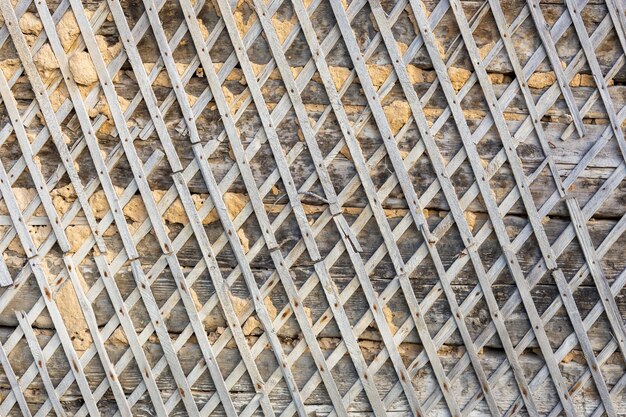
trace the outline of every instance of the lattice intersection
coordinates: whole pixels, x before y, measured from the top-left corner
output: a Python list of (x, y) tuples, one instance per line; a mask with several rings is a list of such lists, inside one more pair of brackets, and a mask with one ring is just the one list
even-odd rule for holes
[(77, 0), (0, 0), (0, 111), (1, 277), (0, 309), (2, 313), (0, 415), (281, 415), (477, 415), (624, 415), (626, 339), (621, 291), (626, 281), (622, 235), (625, 228), (622, 183), (626, 175), (623, 90), (626, 38), (625, 6), (618, 1), (565, 0), (563, 4), (407, 0), (295, 1), (162, 0), (81, 2)]

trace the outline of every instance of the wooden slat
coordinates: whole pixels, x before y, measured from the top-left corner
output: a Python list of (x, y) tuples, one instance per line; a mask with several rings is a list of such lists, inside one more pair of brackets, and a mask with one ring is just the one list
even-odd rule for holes
[[(0, 259), (2, 334), (0, 360), (8, 392), (0, 404), (0, 414), (20, 413), (94, 415), (295, 415), (409, 414), (492, 415), (620, 415), (624, 407), (617, 400), (626, 386), (626, 373), (613, 357), (626, 357), (621, 295), (626, 279), (620, 248), (626, 224), (620, 204), (626, 171), (622, 126), (626, 112), (620, 83), (626, 61), (626, 20), (621, 2), (566, 0), (565, 6), (518, 1), (511, 8), (496, 0), (474, 3), (461, 0), (333, 1), (135, 1), (83, 3), (76, 0), (1, 1), (0, 55), (14, 70), (0, 74), (1, 104), (6, 113), (0, 131), (0, 192), (7, 212), (0, 213)], [(73, 55), (87, 52), (98, 81), (87, 87), (76, 82)], [(530, 88), (531, 75), (551, 69), (557, 82), (542, 89)], [(51, 73), (40, 73), (39, 56), (51, 52), (59, 68)], [(72, 25), (68, 12), (77, 20), (70, 46), (58, 22)], [(457, 86), (447, 74), (456, 68), (470, 69)], [(597, 85), (570, 86), (570, 81), (591, 75)], [(92, 337), (84, 352), (76, 348), (81, 331)], [(527, 351), (537, 346), (541, 354), (530, 366)], [(23, 348), (31, 350), (33, 361), (18, 362)], [(583, 124), (601, 115), (606, 126)], [(580, 348), (583, 360), (564, 365)], [(568, 366), (576, 367), (575, 378), (564, 378)], [(614, 337), (604, 339), (597, 329), (607, 329)], [(426, 75), (435, 79), (428, 83), (411, 78)], [(563, 144), (575, 130), (582, 137)], [(597, 291), (599, 300), (581, 299)], [(446, 351), (461, 348), (453, 360)]]

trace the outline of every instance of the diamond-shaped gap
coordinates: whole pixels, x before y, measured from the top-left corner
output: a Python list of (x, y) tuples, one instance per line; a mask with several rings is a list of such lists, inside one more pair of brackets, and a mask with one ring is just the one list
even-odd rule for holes
[[(535, 233), (531, 233), (529, 237), (524, 240), (516, 254), (522, 271), (525, 275), (529, 275), (533, 270), (533, 269), (543, 258), (544, 256), (548, 257), (549, 253), (542, 253)], [(505, 219), (507, 226), (507, 230), (510, 236), (514, 236), (519, 241), (521, 237), (520, 234), (525, 227), (527, 227), (528, 223), (527, 219), (514, 216), (507, 216)]]
[[(567, 191), (569, 195), (576, 198), (580, 207), (584, 209), (587, 204), (592, 201), (592, 197), (598, 193), (601, 195), (608, 191), (612, 191), (612, 188), (607, 187), (607, 180), (615, 175), (613, 169), (619, 162), (613, 158), (621, 159), (617, 156), (620, 154), (616, 139), (612, 136), (604, 147), (595, 150), (592, 154), (593, 148), (587, 149), (583, 148), (583, 153), (586, 157), (593, 156), (590, 162), (588, 162), (584, 170), (580, 172), (574, 181), (570, 181)], [(613, 193), (609, 197), (606, 203), (602, 207), (602, 211), (603, 215), (608, 216), (607, 205), (622, 193), (618, 191)], [(569, 174), (564, 169), (561, 175)], [(610, 217), (616, 216), (613, 213)], [(599, 135), (601, 131), (596, 132)], [(622, 183), (613, 183), (621, 185)]]
[(423, 209), (424, 216), (428, 222), (430, 230), (435, 232), (441, 221), (446, 215), (445, 211), (449, 209), (448, 202), (439, 182), (435, 180), (436, 174), (434, 169), (430, 162), (428, 155), (421, 155), (414, 166), (409, 173), (413, 179), (412, 184), (415, 191), (419, 198), (418, 202)]
[[(592, 222), (588, 223), (589, 230), (595, 245), (603, 272), (609, 285), (614, 285), (621, 275), (625, 267), (619, 249), (623, 244), (626, 237), (622, 234), (617, 233), (615, 221), (609, 220), (602, 221), (597, 220)], [(610, 246), (608, 239), (598, 239), (598, 235), (602, 236), (605, 234), (609, 235), (614, 242)], [(612, 232), (607, 232), (608, 228)]]
[[(213, 349), (216, 355), (221, 372), (224, 378), (232, 374), (236, 367), (243, 360), (240, 353), (232, 338), (225, 346), (227, 333), (223, 333), (213, 345)], [(248, 368), (242, 373), (237, 372), (234, 386), (231, 389), (231, 395), (235, 404), (240, 403), (237, 399), (243, 393), (253, 391), (252, 383)], [(230, 296), (236, 313), (239, 313), (250, 300), (247, 290), (243, 289), (245, 293), (238, 293)], [(251, 317), (242, 324), (244, 335), (248, 336), (260, 332), (260, 326), (258, 321), (255, 317)], [(219, 334), (223, 329), (218, 328), (217, 333)], [(238, 287), (235, 290), (236, 292), (242, 288)], [(240, 402), (246, 404), (245, 400)], [(221, 306), (217, 308), (222, 310)], [(212, 311), (211, 315), (215, 314)], [(249, 339), (248, 343), (252, 342)]]
[[(147, 310), (142, 299), (138, 295), (137, 283), (129, 265), (122, 268), (114, 275), (115, 282), (127, 308), (134, 327), (138, 333), (144, 329), (150, 320)], [(159, 293), (167, 297), (173, 293), (176, 289), (175, 285), (173, 281), (168, 282), (168, 278), (163, 274), (159, 274), (154, 280), (151, 286), (152, 293)], [(161, 304), (165, 301), (162, 296), (159, 303)]]
[[(452, 117), (442, 115), (443, 111), (447, 106), (441, 87), (437, 86), (432, 95), (424, 110), (429, 125), (434, 138), (434, 142), (441, 157), (446, 165), (450, 164), (458, 153), (464, 149), (463, 140)], [(430, 156), (435, 158), (435, 155)]]
[[(457, 399), (461, 408), (467, 410), (472, 410), (487, 413), (488, 407), (484, 392), (481, 386), (478, 378), (476, 369), (472, 366), (468, 366), (465, 370), (456, 377), (452, 384), (452, 391)], [(467, 352), (465, 347), (455, 347), (451, 354), (455, 358), (462, 355)], [(489, 392), (490, 396), (493, 393)]]
[[(294, 375), (298, 387), (305, 405), (314, 404), (325, 404), (332, 406), (326, 387), (318, 375), (318, 372), (309, 349), (305, 349), (303, 353), (292, 362), (291, 369)], [(321, 344), (323, 353), (328, 356), (334, 348), (338, 339), (327, 339)], [(304, 390), (311, 393), (304, 397)], [(336, 379), (338, 384), (342, 383)], [(336, 370), (331, 369), (331, 373)]]
[(284, 2), (279, 4), (273, 16), (271, 16), (271, 22), (281, 45), (284, 45), (297, 22), (297, 17), (290, 2)]
[[(156, 300), (165, 323), (161, 323), (172, 333), (179, 331), (181, 320), (178, 327), (174, 321), (176, 315), (172, 313), (178, 309), (183, 312), (185, 319), (187, 316), (180, 299), (174, 305), (173, 310), (169, 311), (165, 304), (170, 296), (178, 290), (168, 268), (162, 271), (159, 275), (154, 278), (149, 278), (153, 280), (150, 289)], [(129, 312), (133, 325), (137, 332), (142, 332), (150, 321), (143, 299), (139, 299)], [(159, 338), (154, 332), (143, 347), (149, 362), (154, 366), (164, 355)], [(157, 383), (172, 384), (176, 386), (169, 371), (169, 365), (167, 371), (162, 373), (157, 379)], [(178, 355), (183, 355), (179, 351)], [(179, 356), (179, 361), (183, 357)], [(127, 307), (130, 307), (127, 302)]]
[(299, 224), (286, 196), (281, 203), (280, 209), (287, 214), (282, 221), (282, 222), (274, 227), (274, 235), (283, 256), (287, 256), (294, 248), (297, 243), (304, 237), (305, 230), (301, 229)]
[(318, 140), (323, 157), (324, 155), (326, 167), (332, 180), (335, 191), (345, 204), (352, 206), (357, 204), (365, 198), (364, 192), (359, 186), (361, 182), (357, 180), (352, 184), (350, 188), (346, 188), (357, 175), (355, 164), (340, 130), (340, 125), (333, 112), (329, 112), (327, 117), (321, 126), (316, 137), (325, 137), (324, 141)]
[[(397, 278), (390, 279), (386, 278), (380, 279), (373, 277), (371, 280), (373, 284), (376, 295), (383, 309), (383, 314), (391, 332), (396, 339), (400, 333), (404, 335), (400, 343), (393, 342), (398, 347), (406, 338), (409, 331), (405, 332), (410, 323), (407, 323), (407, 320), (412, 320), (412, 316), (406, 300), (398, 290), (397, 284)], [(415, 282), (411, 281), (411, 285), (415, 288)], [(421, 299), (417, 293), (416, 298)]]
[[(570, 394), (575, 401), (580, 400), (589, 396), (590, 400), (590, 407), (595, 408), (599, 404), (600, 399), (595, 381), (589, 374), (590, 369), (590, 365), (582, 351), (579, 345), (570, 345), (566, 351), (567, 353), (561, 360), (559, 365), (566, 380), (566, 384), (570, 389)], [(600, 372), (602, 375), (602, 369), (600, 366)], [(585, 380), (587, 383), (580, 383)], [(605, 381), (609, 380), (605, 376)]]
[[(445, 412), (448, 410), (446, 403), (441, 397), (441, 389), (437, 381), (431, 364), (427, 357), (424, 347), (419, 343), (406, 343), (400, 347), (403, 353), (408, 352), (413, 358), (411, 362), (406, 364), (413, 376), (411, 381), (419, 400), (424, 406), (428, 405), (432, 408)], [(417, 333), (414, 328), (411, 332), (417, 339)], [(438, 397), (440, 401), (436, 401)]]
[[(14, 231), (12, 226), (7, 225), (0, 228), (0, 234), (1, 238), (0, 243), (0, 251), (2, 251), (4, 261), (7, 267), (13, 283), (22, 272), (23, 274), (22, 268), (27, 264), (28, 260), (18, 235), (12, 231)], [(29, 294), (34, 288), (34, 284), (32, 280), (22, 280), (21, 284), (24, 294)], [(4, 199), (0, 203), (2, 212), (6, 213), (4, 203)], [(16, 311), (20, 309), (13, 307), (11, 311)], [(21, 308), (23, 310), (28, 311), (31, 309)]]
[[(9, 361), (14, 371), (21, 381), (26, 380), (26, 371), (31, 365), (36, 366), (25, 337), (23, 336), (8, 355)], [(55, 387), (67, 373), (71, 373), (71, 368), (62, 348), (58, 347), (52, 354), (45, 364), (47, 370), (51, 381)], [(54, 334), (52, 330), (37, 328), (36, 322), (31, 324), (32, 325), (36, 340), (42, 351)], [(32, 378), (32, 382), (28, 385), (28, 389), (38, 389), (42, 392), (46, 392), (41, 374), (37, 368), (36, 373)], [(68, 388), (79, 393), (79, 389), (75, 382)], [(39, 406), (31, 406), (31, 411), (38, 410)], [(76, 407), (82, 406), (82, 401), (79, 401)]]
[[(336, 22), (331, 5), (320, 1), (312, 11), (310, 4), (307, 9), (308, 15), (317, 36), (320, 41), (325, 39), (331, 32), (335, 26)], [(340, 57), (347, 57), (348, 55), (346, 49), (342, 49), (341, 53), (338, 54), (332, 53), (333, 56)], [(336, 46), (343, 45), (342, 40), (339, 40)], [(333, 60), (326, 60), (333, 62)]]
[[(409, 263), (411, 259), (415, 256), (417, 251), (426, 243), (422, 234), (422, 231), (416, 226), (412, 216), (408, 212), (405, 208), (400, 210), (388, 210), (389, 213), (388, 218), (393, 229), (401, 231), (403, 230), (398, 228), (400, 223), (408, 223), (408, 226), (401, 235), (397, 235), (396, 243), (400, 252), (400, 254), (404, 263)], [(409, 223), (404, 219), (408, 217)]]
[[(552, 411), (554, 407), (561, 405), (558, 396), (550, 397), (542, 394), (546, 392), (555, 392), (556, 388), (549, 373), (546, 372), (547, 377), (540, 383), (536, 383), (533, 390), (535, 402), (539, 413), (548, 414)], [(528, 366), (532, 371), (526, 370), (524, 371), (528, 374), (532, 373), (534, 374), (538, 372), (544, 364), (542, 355), (536, 348), (526, 354)], [(519, 408), (519, 403), (515, 403), (511, 408)]]
[[(290, 167), (290, 171), (293, 178), (295, 187), (300, 190), (305, 182), (308, 180), (311, 175), (316, 173), (315, 168), (315, 164), (308, 149), (303, 136), (299, 128), (293, 109), (290, 109), (287, 114), (278, 127), (277, 130), (280, 140), (280, 144), (283, 152), (287, 157), (285, 158)], [(314, 188), (309, 188), (309, 191), (323, 194), (323, 190), (319, 186)], [(324, 137), (317, 138), (312, 139), (318, 141), (323, 141)]]
[[(618, 171), (613, 171), (610, 177), (606, 178), (608, 172), (598, 175), (597, 181), (602, 185), (596, 198), (600, 204), (589, 205), (589, 207), (582, 207), (593, 243), (597, 248), (602, 243), (612, 228), (610, 225), (613, 219), (621, 219), (622, 213), (617, 209), (623, 198), (625, 185), (624, 181), (612, 181)], [(608, 167), (607, 172), (613, 168)], [(616, 179), (620, 179), (619, 175)]]
[[(561, 345), (567, 336), (574, 331), (573, 325), (569, 315), (574, 312), (566, 310), (565, 306), (561, 305), (558, 309), (555, 309), (556, 304), (563, 301), (560, 298), (559, 289), (556, 284), (550, 273), (546, 273), (541, 282), (533, 289), (532, 293), (536, 308), (542, 316), (543, 322), (551, 344), (554, 349)], [(583, 317), (586, 309), (585, 303), (577, 303), (577, 308)], [(582, 294), (575, 293), (574, 298), (582, 296)], [(544, 299), (540, 300), (541, 296)]]
[[(44, 217), (45, 221), (44, 225), (35, 225), (29, 226), (29, 232), (37, 248), (45, 239), (47, 234), (51, 233), (50, 222), (47, 218), (47, 214), (36, 191), (35, 185), (28, 168), (25, 168), (13, 184), (11, 188), (13, 194), (12, 198), (16, 201), (17, 205), (23, 216), (28, 212), (37, 217)], [(8, 196), (4, 196), (3, 199), (6, 200)], [(11, 180), (11, 173), (8, 178)], [(20, 246), (23, 244), (20, 239)], [(40, 232), (39, 237), (36, 232)]]
[[(382, 335), (378, 324), (375, 320), (369, 321), (363, 332), (358, 336), (359, 346), (363, 357), (368, 366), (371, 366), (375, 358), (384, 348)], [(352, 326), (355, 326), (357, 322), (362, 322), (365, 315), (370, 311), (370, 307), (366, 299), (363, 289), (359, 287), (350, 298), (350, 306), (349, 313)], [(387, 306), (386, 311), (389, 316), (385, 318), (389, 327), (389, 320), (393, 318), (391, 311)]]
[[(521, 302), (516, 294), (516, 286), (509, 284), (496, 282), (492, 287), (494, 295), (500, 306), (507, 306), (507, 309), (500, 309), (502, 318), (504, 322), (506, 330), (514, 347), (518, 347), (518, 352), (523, 349), (518, 345), (524, 340), (525, 335), (533, 335), (531, 326), (524, 306)], [(496, 335), (495, 333), (488, 343), (493, 344), (497, 343), (495, 340)], [(530, 338), (531, 346), (537, 346), (533, 338)], [(514, 303), (508, 300), (513, 300), (513, 295), (517, 298)], [(528, 380), (534, 375), (526, 375)], [(508, 311), (510, 313), (505, 316)], [(524, 344), (525, 348), (528, 345)]]
[[(376, 272), (376, 276), (392, 276), (395, 274), (393, 266), (390, 259), (385, 256), (388, 251), (383, 239), (382, 233), (377, 222), (373, 216), (368, 219), (362, 212), (359, 218), (352, 225), (352, 229), (362, 249), (361, 256), (366, 263), (367, 269), (374, 271), (374, 268), (385, 268)], [(344, 214), (348, 223), (352, 223), (352, 216)]]
[(617, 388), (619, 380), (623, 379), (625, 365), (624, 364), (624, 355), (618, 347), (611, 355), (605, 355), (607, 358), (599, 358), (600, 366), (600, 370), (606, 382), (609, 389), (610, 390)]
[(409, 277), (413, 291), (418, 300), (429, 300), (425, 303), (431, 304), (437, 301), (438, 297), (443, 300), (443, 293), (441, 288), (435, 286), (439, 281), (439, 277), (431, 256), (421, 249), (414, 255), (408, 265), (417, 264), (414, 270), (410, 272)]
[(494, 266), (499, 258), (502, 254), (502, 249), (494, 234), (492, 234), (493, 228), (490, 220), (487, 214), (483, 213), (474, 213), (473, 217), (474, 223), (473, 233), (479, 246), (477, 248), (478, 254), (485, 270), (489, 272)]
[[(531, 105), (540, 113), (537, 104), (538, 99), (533, 96), (531, 90), (530, 95), (531, 101), (528, 103), (520, 85), (524, 85), (525, 89), (529, 88), (525, 74), (523, 79), (516, 78), (514, 73), (510, 75), (489, 73), (489, 78), (493, 88), (494, 92), (498, 98), (498, 105), (499, 109), (493, 109), (496, 111), (501, 111), (511, 136), (523, 142), (527, 140), (529, 126), (525, 126), (526, 131), (521, 130), (524, 124), (520, 123), (530, 117), (528, 112)], [(498, 53), (506, 55), (506, 59), (508, 59), (504, 48)], [(540, 121), (542, 114), (539, 114), (538, 120)], [(507, 62), (505, 65), (510, 66)]]
[[(17, 167), (15, 165), (23, 155), (19, 142), (17, 139), (15, 132), (14, 132), (9, 135), (1, 146), (0, 159), (3, 165), (4, 169), (7, 173), (10, 179), (16, 178)], [(3, 114), (7, 114), (6, 108), (2, 107), (3, 103), (0, 106), (0, 110)], [(8, 119), (3, 121), (8, 123)]]
[[(536, 275), (532, 277), (537, 279), (533, 281), (536, 282), (530, 292), (534, 306), (540, 315), (549, 314), (548, 310), (551, 306), (552, 301), (559, 297), (559, 288), (556, 284), (555, 279), (551, 272), (547, 271), (538, 277)], [(565, 314), (557, 319), (560, 327), (553, 330), (555, 335), (561, 330), (566, 328), (570, 325), (568, 316)], [(554, 323), (550, 325), (545, 324), (546, 330), (552, 326), (556, 325)], [(559, 338), (556, 335), (554, 339)], [(563, 313), (567, 313), (565, 310)]]
[(436, 243), (436, 250), (440, 253), (442, 264), (445, 269), (449, 268), (465, 249), (464, 240), (456, 224), (452, 224), (446, 231), (445, 233), (438, 238), (436, 242), (430, 242), (432, 243)]
[[(350, 275), (354, 272), (349, 269), (344, 271), (342, 268), (351, 268), (351, 263), (345, 245), (346, 239), (352, 247), (353, 243), (349, 237), (342, 239), (345, 231), (339, 231), (337, 224), (338, 218), (336, 219), (329, 215), (321, 216), (326, 207), (306, 206), (308, 221), (311, 225), (320, 255), (320, 258), (324, 260), (327, 268), (331, 269), (335, 267), (340, 274)], [(310, 258), (306, 258), (301, 261), (310, 262)], [(347, 220), (345, 214), (341, 216)]]
[[(520, 399), (520, 392), (518, 383), (513, 374), (509, 369), (503, 375), (498, 377), (497, 381), (492, 385), (491, 392), (500, 410), (508, 410), (512, 408), (514, 403), (516, 400), (521, 401), (514, 406), (524, 415), (528, 414), (525, 406)], [(490, 350), (489, 353), (497, 355), (497, 362), (505, 360), (505, 355), (499, 352)], [(494, 365), (487, 363), (487, 367), (491, 368)], [(493, 375), (490, 368), (487, 373)], [(528, 394), (532, 396), (532, 393)]]
[(592, 7), (587, 7), (586, 8), (587, 4), (581, 4), (580, 7), (573, 6), (573, 10), (576, 10), (576, 13), (579, 13), (579, 17), (583, 22), (583, 26), (585, 27), (587, 35), (591, 37), (601, 24), (604, 18), (609, 17), (609, 11), (605, 9), (602, 10), (603, 13), (594, 12)]

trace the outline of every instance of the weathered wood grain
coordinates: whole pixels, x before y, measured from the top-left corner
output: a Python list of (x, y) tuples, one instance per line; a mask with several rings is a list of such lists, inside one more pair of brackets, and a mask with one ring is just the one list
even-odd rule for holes
[[(472, 415), (521, 415), (594, 414), (626, 414), (624, 341), (614, 339), (626, 313), (624, 238), (624, 157), (614, 136), (622, 137), (626, 107), (623, 29), (611, 29), (624, 6), (599, 0), (585, 1), (574, 27), (567, 28), (567, 13), (580, 2), (545, 1), (515, 29), (503, 51), (476, 67), (530, 2), (508, 1), (497, 24), (483, 1), (464, 0), (448, 2), (424, 1), (424, 12), (403, 7), (393, 16), (398, 0), (346, 2), (364, 6), (356, 15), (324, 0), (310, 17), (297, 3), (242, 1), (218, 37), (214, 32), (209, 57), (196, 58), (205, 36), (224, 25), (220, 15), (229, 12), (228, 0), (201, 2), (197, 20), (190, 15), (197, 2), (122, 0), (112, 18), (96, 13), (97, 27), (85, 40), (102, 85), (68, 84), (69, 93), (58, 76), (73, 77), (71, 52), (51, 74), (42, 73), (51, 101), (41, 101), (44, 90), (32, 65), (23, 74), (18, 59), (38, 65), (31, 32), (14, 46), (16, 30), (1, 32), (0, 67), (9, 82), (2, 92), (15, 98), (16, 106), (0, 102), (0, 159), (4, 168), (0, 214), (0, 247), (15, 288), (0, 289), (0, 341), (7, 350), (11, 372), (0, 370), (0, 414), (20, 415), (19, 406), (12, 400), (13, 374), (22, 381), (24, 396), (32, 411), (51, 412), (62, 406), (67, 413), (114, 415), (124, 395), (133, 415), (237, 415), (404, 415), (425, 409), (427, 415), (447, 415), (449, 409)], [(478, 277), (467, 251), (475, 249), (471, 260), (482, 262), (496, 303), (507, 315), (499, 318), (513, 345), (505, 350), (482, 297)], [(53, 1), (27, 8), (31, 12), (67, 7), (108, 10), (103, 1)], [(276, 10), (276, 16), (263, 16), (263, 34), (246, 48), (232, 48), (251, 41), (237, 29), (255, 27), (254, 9)], [(95, 56), (102, 43), (115, 54), (140, 29), (146, 32), (127, 57)], [(541, 58), (541, 42), (551, 44), (549, 27), (537, 34), (532, 18), (559, 25), (548, 59)], [(319, 39), (344, 37), (316, 59), (319, 73), (306, 68)], [(426, 38), (428, 48), (411, 46), (433, 15), (440, 20)], [(291, 37), (283, 56), (276, 56), (289, 29), (302, 20), (307, 31)], [(545, 155), (549, 152), (556, 174), (569, 187), (559, 195)], [(435, 172), (429, 153), (438, 152), (450, 172)], [(518, 387), (532, 386), (533, 403), (524, 408)], [(419, 130), (410, 115), (422, 97), (423, 118)], [(192, 35), (178, 35), (179, 45), (166, 45), (185, 21)], [(75, 112), (67, 101), (57, 121), (52, 113), (67, 98), (81, 103)], [(45, 366), (37, 367), (30, 351), (38, 341)], [(474, 172), (494, 174), (478, 192)], [(517, 77), (526, 72), (528, 91), (517, 94)], [(394, 42), (400, 53), (409, 50), (410, 62), (400, 63), (397, 52), (388, 50)], [(572, 328), (572, 307), (578, 310), (585, 324)], [(97, 354), (89, 331), (103, 331)], [(79, 24), (86, 33), (91, 15), (78, 13)], [(65, 218), (51, 227), (48, 217), (55, 209)], [(591, 371), (584, 355), (596, 355), (599, 368)], [(58, 387), (60, 403), (47, 401), (52, 386)], [(542, 126), (547, 144), (532, 131), (531, 124)], [(569, 83), (565, 100), (553, 82)], [(551, 385), (555, 375), (564, 377), (563, 391)], [(338, 216), (354, 229), (347, 233), (332, 216)], [(425, 147), (422, 135), (432, 129), (434, 140)], [(275, 56), (281, 69), (262, 69)], [(25, 254), (21, 242), (33, 239), (32, 252)], [(208, 210), (219, 188), (218, 212)], [(407, 65), (399, 83), (392, 69)], [(93, 208), (94, 217), (79, 210), (79, 203)], [(52, 42), (58, 55), (65, 46), (62, 39)], [(462, 35), (473, 48), (457, 49)], [(93, 125), (97, 138), (82, 138)], [(600, 92), (593, 77), (605, 76)], [(273, 320), (276, 334), (262, 331)], [(10, 125), (24, 119), (15, 136)], [(512, 240), (516, 253), (501, 250)], [(150, 69), (167, 64), (158, 77)], [(509, 62), (514, 52), (522, 68)], [(447, 194), (438, 189), (443, 175)], [(49, 125), (56, 142), (47, 141)], [(462, 203), (449, 205), (454, 193)], [(108, 356), (104, 368), (96, 356)], [(55, 235), (69, 237), (55, 245)], [(224, 92), (208, 99), (209, 90)], [(13, 7), (5, 1), (3, 16)], [(267, 33), (273, 24), (277, 39)]]

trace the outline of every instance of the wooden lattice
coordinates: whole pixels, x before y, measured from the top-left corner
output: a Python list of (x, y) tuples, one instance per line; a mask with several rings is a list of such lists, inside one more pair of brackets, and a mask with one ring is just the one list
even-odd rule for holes
[(624, 325), (626, 270), (625, 100), (626, 20), (623, 0), (508, 1), (336, 0), (126, 0), (0, 0), (0, 251), (0, 366), (0, 415), (223, 415), (229, 416), (470, 415), (626, 415), (626, 333)]

